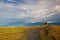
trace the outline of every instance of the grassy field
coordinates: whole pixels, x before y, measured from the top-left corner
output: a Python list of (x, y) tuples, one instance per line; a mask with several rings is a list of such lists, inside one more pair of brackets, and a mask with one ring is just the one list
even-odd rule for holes
[(16, 26), (18, 27), (14, 26), (0, 26), (0, 40), (60, 40), (60, 26), (56, 25), (42, 25), (40, 26)]

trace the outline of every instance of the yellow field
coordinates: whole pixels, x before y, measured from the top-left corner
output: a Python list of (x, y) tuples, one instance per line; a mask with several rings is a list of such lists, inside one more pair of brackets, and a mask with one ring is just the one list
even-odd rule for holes
[(40, 26), (16, 26), (18, 27), (14, 26), (6, 26), (8, 27), (4, 26), (0, 26), (0, 40), (60, 40), (60, 26), (54, 25), (44, 25)]

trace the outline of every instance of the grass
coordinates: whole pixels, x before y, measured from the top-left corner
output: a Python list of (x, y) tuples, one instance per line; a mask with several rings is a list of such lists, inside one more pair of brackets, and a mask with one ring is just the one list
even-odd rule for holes
[(60, 40), (60, 26), (56, 25), (51, 25), (47, 26), (46, 28), (44, 28), (41, 30), (40, 31), (41, 40)]
[(60, 40), (60, 26), (56, 25), (42, 25), (40, 26), (16, 26), (18, 27), (14, 26), (0, 26), (0, 40)]

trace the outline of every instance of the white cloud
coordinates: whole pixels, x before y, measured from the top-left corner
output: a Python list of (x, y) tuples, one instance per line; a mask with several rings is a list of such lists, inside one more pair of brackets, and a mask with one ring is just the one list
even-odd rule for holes
[(9, 0), (7, 1), (15, 2), (15, 0)]
[(60, 1), (60, 0), (56, 0), (56, 1)]
[[(0, 17), (4, 17), (4, 18), (16, 18), (17, 19), (31, 18), (31, 20), (28, 20), (28, 22), (31, 21), (31, 22), (35, 22), (35, 21), (37, 22), (39, 20), (50, 17), (56, 14), (51, 12), (54, 12), (53, 9), (57, 11), (60, 11), (60, 6), (58, 5), (58, 6), (55, 6), (55, 7), (53, 6), (54, 4), (52, 1), (42, 0), (42, 1), (40, 1), (38, 0), (37, 3), (35, 3), (36, 1), (33, 0), (29, 0), (27, 2), (30, 2), (30, 4), (20, 4), (20, 5), (14, 6), (14, 5), (8, 3), (8, 4), (5, 4), (5, 3), (0, 3), (0, 13), (1, 14)], [(8, 1), (14, 1), (14, 0), (8, 0)], [(53, 9), (50, 8), (54, 7)], [(1, 9), (3, 9), (1, 10)], [(34, 20), (36, 20), (34, 21)], [(34, 2), (34, 3), (33, 3)], [(31, 4), (32, 3), (32, 4)], [(34, 3), (35, 3), (35, 4)], [(54, 9), (55, 8), (55, 9)], [(32, 20), (33, 19), (33, 20)]]
[(15, 7), (12, 5), (7, 4), (6, 7), (6, 8), (10, 8), (8, 9), (13, 8)]
[(55, 7), (54, 5), (54, 10), (56, 10), (56, 11), (60, 12), (60, 5), (56, 5)]

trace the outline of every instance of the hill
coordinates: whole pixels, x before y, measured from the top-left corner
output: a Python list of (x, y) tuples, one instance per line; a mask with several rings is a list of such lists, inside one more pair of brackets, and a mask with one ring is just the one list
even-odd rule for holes
[(56, 25), (42, 25), (40, 26), (16, 26), (18, 27), (14, 26), (0, 26), (0, 40), (60, 40), (60, 26)]

